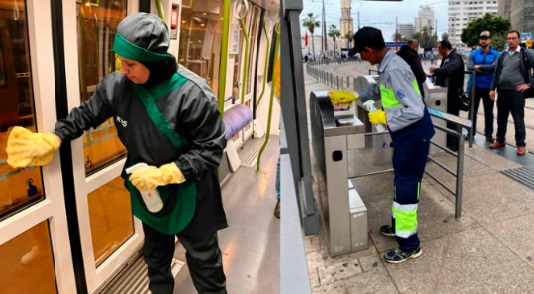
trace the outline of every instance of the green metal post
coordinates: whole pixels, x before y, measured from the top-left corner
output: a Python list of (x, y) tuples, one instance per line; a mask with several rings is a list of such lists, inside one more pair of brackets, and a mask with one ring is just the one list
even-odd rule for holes
[[(272, 117), (272, 113), (274, 93), (276, 85), (275, 86), (276, 81), (273, 76), (271, 80), (272, 80), (270, 99), (269, 103), (268, 118), (266, 132), (265, 139), (260, 148), (258, 152), (257, 161), (257, 167), (256, 171), (259, 172), (260, 170), (260, 162), (261, 156), (269, 140), (270, 134), (270, 129)], [(278, 58), (278, 54), (280, 42), (280, 24), (279, 22), (275, 28), (276, 32), (276, 36), (274, 53), (273, 58), (275, 64)], [(273, 69), (273, 75), (275, 71)]]

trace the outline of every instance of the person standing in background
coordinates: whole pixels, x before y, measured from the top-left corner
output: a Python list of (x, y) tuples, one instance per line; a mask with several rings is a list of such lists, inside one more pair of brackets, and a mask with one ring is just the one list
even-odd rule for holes
[(423, 85), (427, 78), (426, 74), (424, 71), (422, 64), (421, 59), (418, 53), (419, 47), (417, 40), (408, 40), (406, 44), (401, 46), (399, 51), (396, 54), (406, 61), (412, 70), (416, 78), (421, 95), (423, 100), (425, 98)]
[[(473, 134), (476, 134), (477, 120), (477, 114), (481, 99), (482, 100), (484, 109), (484, 118), (485, 123), (484, 134), (487, 142), (492, 143), (494, 142), (493, 133), (494, 113), (493, 115), (494, 101), (489, 96), (490, 89), (496, 62), (500, 53), (490, 46), (491, 42), (490, 31), (482, 31), (479, 37), (479, 48), (475, 50), (469, 55), (467, 63), (467, 70), (475, 71), (476, 77), (474, 84), (475, 89), (474, 96), (472, 100), (474, 104), (473, 113), (471, 117), (473, 118)], [(472, 93), (473, 82), (472, 75), (469, 75), (468, 84), (466, 91), (469, 95)]]
[[(464, 78), (464, 74), (465, 70), (462, 56), (457, 52), (456, 48), (453, 49), (451, 44), (448, 40), (443, 40), (438, 43), (438, 51), (442, 59), (440, 67), (430, 67), (429, 71), (435, 75), (435, 84), (447, 88), (447, 113), (458, 116), (460, 109), (460, 100), (459, 95), (463, 92)], [(458, 138), (451, 134), (447, 134), (447, 147), (454, 152), (458, 150)], [(447, 122), (447, 128), (453, 130), (457, 129), (457, 125), (451, 122)]]
[(524, 155), (526, 151), (525, 146), (526, 133), (524, 119), (525, 98), (524, 91), (534, 86), (534, 81), (530, 80), (527, 69), (534, 68), (534, 54), (529, 50), (524, 50), (519, 46), (520, 40), (520, 32), (513, 30), (508, 33), (507, 38), (508, 49), (502, 52), (497, 62), (489, 94), (490, 100), (495, 100), (495, 92), (497, 91), (499, 95), (497, 102), (497, 121), (498, 127), (496, 141), (489, 146), (490, 149), (496, 149), (506, 147), (505, 139), (508, 121), (508, 116), (511, 112), (513, 118), (515, 129), (515, 137), (517, 149), (516, 154), (520, 156)]

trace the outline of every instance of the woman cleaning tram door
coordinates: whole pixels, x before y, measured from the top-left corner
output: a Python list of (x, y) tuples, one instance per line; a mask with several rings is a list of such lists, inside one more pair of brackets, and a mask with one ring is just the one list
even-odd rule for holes
[[(54, 133), (33, 133), (21, 127), (15, 127), (10, 134), (6, 151), (8, 155), (8, 164), (16, 168), (45, 165), (52, 159), (53, 153), (62, 142), (67, 142), (81, 136), (84, 130), (96, 127), (109, 118), (114, 117), (118, 135), (128, 151), (128, 157), (125, 168), (141, 163), (149, 164), (147, 168), (133, 172), (129, 177), (123, 170), (122, 176), (130, 192), (133, 212), (143, 223), (145, 238), (143, 252), (150, 280), (149, 289), (154, 293), (173, 293), (174, 281), (170, 268), (175, 246), (175, 234), (185, 248), (188, 267), (195, 287), (199, 293), (226, 293), (226, 279), (223, 271), (221, 251), (218, 246), (217, 231), (228, 226), (222, 203), (220, 186), (216, 170), (226, 145), (224, 125), (217, 107), (217, 99), (203, 79), (181, 66), (177, 67), (175, 58), (167, 52), (169, 45), (168, 27), (155, 15), (139, 13), (127, 17), (119, 23), (113, 46), (121, 61), (121, 70), (108, 75), (99, 83), (93, 96), (79, 107), (73, 109), (66, 118), (58, 121)], [(164, 203), (159, 211), (149, 210), (140, 195), (140, 191), (157, 189)]]
[[(378, 81), (379, 87), (372, 87), (369, 93), (359, 98), (367, 100), (371, 97), (380, 97), (385, 112), (381, 110), (368, 113), (371, 124), (387, 124), (393, 143), (394, 195), (392, 211), (392, 225), (385, 225), (380, 228), (382, 234), (396, 237), (399, 248), (385, 253), (384, 258), (388, 263), (399, 263), (421, 255), (420, 241), (417, 235), (417, 212), (421, 182), (429, 150), (430, 140), (435, 132), (427, 109), (422, 100), (416, 79), (408, 64), (401, 58), (386, 47), (381, 31), (372, 27), (363, 27), (353, 36), (354, 46), (349, 52), (350, 57), (360, 52), (362, 60), (368, 61), (373, 65), (378, 64)], [(353, 100), (358, 98), (348, 92), (342, 91), (333, 91), (333, 96), (337, 97), (346, 93), (351, 94)]]

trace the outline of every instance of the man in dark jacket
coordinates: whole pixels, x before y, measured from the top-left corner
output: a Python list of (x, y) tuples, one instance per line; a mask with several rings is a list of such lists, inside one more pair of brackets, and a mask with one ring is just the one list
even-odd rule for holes
[[(456, 49), (452, 49), (452, 45), (448, 40), (443, 40), (438, 43), (438, 51), (442, 59), (440, 67), (436, 68), (430, 66), (430, 72), (436, 75), (436, 84), (440, 86), (447, 87), (447, 113), (459, 116), (460, 104), (459, 93), (463, 91), (464, 79), (464, 74), (465, 70), (462, 56), (458, 53)], [(447, 147), (452, 151), (458, 151), (458, 138), (447, 133)], [(451, 129), (455, 129), (456, 127), (454, 123), (447, 123), (447, 128)]]
[(401, 47), (397, 54), (399, 56), (409, 64), (411, 69), (415, 76), (417, 81), (421, 96), (424, 98), (424, 93), (423, 84), (426, 80), (427, 77), (422, 66), (421, 59), (418, 53), (419, 46), (417, 40), (409, 40), (406, 44)]

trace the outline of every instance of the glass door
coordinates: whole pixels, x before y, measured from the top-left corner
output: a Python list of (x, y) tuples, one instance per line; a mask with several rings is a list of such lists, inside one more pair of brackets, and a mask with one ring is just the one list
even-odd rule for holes
[(0, 0), (0, 205), (0, 293), (76, 293), (76, 286), (73, 272), (65, 209), (61, 172), (57, 154), (51, 163), (42, 168), (13, 169), (6, 162), (7, 156), (5, 152), (9, 131), (12, 126), (22, 126), (32, 131), (49, 132), (53, 130), (56, 115), (55, 104), (54, 79), (54, 65), (52, 39), (51, 5), (49, 1)]
[[(113, 118), (94, 129), (85, 132), (82, 137), (72, 142), (72, 157), (79, 229), (87, 284), (89, 292), (97, 290), (116, 274), (128, 260), (140, 250), (143, 239), (141, 223), (132, 216), (129, 192), (125, 188), (120, 174), (125, 161), (126, 151), (118, 138)], [(73, 0), (62, 2), (65, 51), (65, 67), (67, 79), (67, 94), (69, 109), (78, 106), (93, 95), (97, 85), (104, 76), (120, 68), (112, 48), (118, 23), (128, 14), (138, 11), (138, 1), (118, 0)]]

